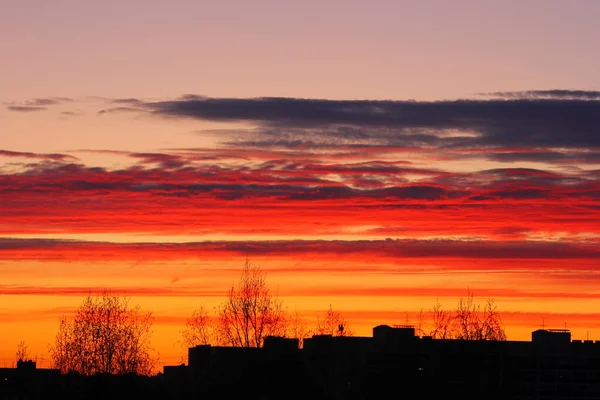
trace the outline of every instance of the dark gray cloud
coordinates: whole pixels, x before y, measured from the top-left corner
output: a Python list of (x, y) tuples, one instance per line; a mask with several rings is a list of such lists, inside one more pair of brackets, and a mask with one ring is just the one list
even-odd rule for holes
[(113, 107), (105, 109), (103, 109), (98, 111), (98, 115), (108, 114), (121, 113), (136, 113), (143, 112), (144, 110), (132, 107), (120, 106), (118, 107)]
[(276, 136), (281, 140), (282, 133), (291, 130), (286, 140), (294, 137), (325, 138), (331, 141), (394, 145), (415, 145), (441, 147), (521, 146), (579, 148), (600, 147), (600, 101), (564, 98), (530, 99), (450, 100), (426, 102), (410, 101), (334, 100), (287, 98), (255, 98), (243, 99), (187, 96), (176, 100), (144, 103), (143, 107), (155, 115), (170, 117), (185, 117), (216, 121), (244, 121), (257, 124), (263, 128), (255, 131), (251, 140), (264, 139), (268, 142)]
[(529, 151), (499, 152), (491, 152), (477, 155), (494, 161), (505, 162), (534, 162), (557, 163), (563, 164), (576, 163), (589, 163), (593, 164), (600, 163), (600, 152), (578, 152), (556, 151), (547, 150), (549, 151)]
[(467, 140), (471, 140), (473, 135), (463, 134), (462, 137), (450, 132), (419, 128), (405, 129), (382, 127), (336, 126), (306, 127), (283, 127), (263, 126), (259, 128), (243, 131), (238, 129), (229, 131), (224, 130), (200, 132), (201, 134), (208, 133), (222, 138), (224, 144), (237, 147), (241, 146), (265, 148), (274, 148), (312, 150), (337, 150), (342, 146), (357, 149), (374, 148), (379, 147), (384, 150), (391, 146), (402, 147), (412, 147), (449, 148), (455, 147)]
[[(188, 252), (200, 255), (203, 251), (212, 252), (234, 253), (244, 255), (281, 255), (314, 253), (327, 254), (357, 254), (364, 253), (397, 258), (419, 258), (423, 257), (454, 258), (535, 259), (582, 259), (600, 257), (600, 248), (595, 244), (524, 241), (501, 241), (417, 240), (402, 239), (342, 241), (338, 240), (288, 240), (266, 241), (215, 241), (180, 243), (142, 243), (122, 244), (106, 242), (89, 242), (70, 240), (0, 238), (0, 260), (4, 256), (3, 252), (19, 250), (52, 250), (69, 254), (68, 250), (92, 248), (100, 252), (123, 254), (122, 250), (153, 250), (157, 256), (166, 253), (182, 254)], [(47, 253), (31, 253), (36, 257), (48, 257)], [(134, 256), (137, 251), (128, 251)]]
[(324, 186), (316, 188), (309, 188), (305, 187), (295, 193), (288, 194), (286, 198), (297, 200), (315, 200), (338, 199), (355, 199), (359, 198), (372, 199), (411, 200), (440, 200), (454, 198), (458, 198), (468, 192), (447, 190), (440, 187), (421, 185), (414, 185), (405, 187), (392, 187), (380, 189), (365, 190), (363, 189), (355, 189), (345, 186), (338, 187), (334, 186)]
[[(99, 168), (89, 168), (79, 164), (69, 163), (60, 155), (46, 155), (44, 162), (28, 165), (26, 171), (0, 179), (0, 193), (25, 195), (68, 191), (72, 193), (107, 192), (123, 195), (130, 193), (146, 193), (159, 198), (211, 198), (225, 200), (268, 198), (276, 200), (323, 201), (350, 201), (395, 203), (405, 201), (426, 201), (437, 202), (447, 200), (486, 201), (498, 200), (569, 199), (600, 199), (598, 181), (584, 176), (571, 176), (540, 170), (520, 168), (487, 170), (471, 173), (450, 173), (373, 164), (331, 165), (287, 163), (265, 163), (254, 168), (243, 167), (228, 168), (211, 165), (191, 165), (183, 158), (160, 153), (131, 153), (130, 156), (140, 160), (140, 164), (127, 169), (110, 171)], [(412, 184), (401, 175), (419, 171), (432, 177), (425, 182)], [(332, 173), (343, 177), (343, 181), (330, 181), (327, 177)], [(30, 158), (43, 156), (31, 154)]]
[(135, 98), (119, 98), (121, 99), (116, 99), (110, 100), (110, 103), (119, 104), (134, 105), (143, 105), (144, 103), (143, 101)]
[(23, 105), (30, 106), (46, 106), (64, 103), (73, 102), (74, 100), (70, 98), (62, 97), (50, 97), (48, 98), (34, 98), (23, 102)]
[(49, 97), (47, 98), (35, 98), (21, 102), (15, 102), (5, 103), (6, 107), (9, 111), (20, 112), (31, 112), (44, 111), (49, 108), (46, 107), (69, 102), (73, 102), (74, 100), (69, 98), (63, 97)]
[(541, 90), (521, 91), (501, 92), (479, 93), (483, 95), (512, 99), (538, 99), (542, 98), (567, 99), (600, 100), (600, 91), (580, 90), (572, 90), (554, 89), (552, 90)]
[(549, 190), (526, 188), (521, 189), (497, 191), (493, 191), (488, 194), (489, 197), (494, 198), (521, 200), (546, 199), (552, 198), (552, 192)]
[(44, 111), (48, 109), (46, 107), (34, 106), (24, 106), (14, 105), (10, 105), (6, 107), (9, 111), (18, 112), (33, 112)]
[[(414, 186), (367, 190), (355, 189), (345, 186), (322, 186), (315, 189), (304, 185), (282, 184), (271, 184), (263, 185), (257, 184), (223, 183), (174, 184), (170, 183), (108, 181), (89, 181), (78, 179), (74, 179), (67, 181), (62, 181), (58, 184), (53, 182), (42, 182), (20, 189), (24, 192), (48, 192), (54, 190), (68, 190), (74, 192), (99, 191), (109, 190), (115, 192), (144, 192), (151, 193), (156, 196), (177, 197), (185, 197), (208, 196), (223, 200), (232, 200), (253, 197), (276, 198), (280, 200), (302, 200), (306, 201), (325, 200), (377, 199), (402, 200), (441, 200), (451, 198), (457, 198), (465, 192), (448, 191), (442, 188), (427, 186)], [(0, 193), (6, 193), (14, 188), (10, 186), (5, 187), (0, 184)]]
[(167, 169), (172, 168), (180, 168), (186, 165), (187, 161), (182, 157), (175, 155), (168, 154), (162, 153), (130, 153), (129, 157), (140, 159), (142, 163), (151, 164), (156, 164), (163, 168)]
[(11, 157), (27, 158), (32, 159), (37, 159), (53, 161), (70, 161), (77, 160), (77, 158), (73, 156), (64, 154), (52, 153), (42, 153), (22, 152), (18, 152), (6, 150), (0, 150), (0, 156)]
[(66, 117), (70, 117), (83, 116), (84, 114), (83, 112), (79, 111), (62, 111), (60, 114), (61, 116)]

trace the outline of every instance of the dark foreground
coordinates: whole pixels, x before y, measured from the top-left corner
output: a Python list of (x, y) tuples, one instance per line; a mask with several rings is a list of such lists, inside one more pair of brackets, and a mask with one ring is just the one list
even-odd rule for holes
[(189, 349), (189, 364), (165, 367), (164, 372), (153, 377), (103, 375), (87, 377), (74, 374), (61, 375), (57, 370), (36, 369), (34, 363), (21, 363), (17, 369), (0, 369), (0, 399), (205, 399), (357, 399), (499, 399), (600, 399), (600, 341), (572, 341), (568, 330), (539, 330), (533, 333), (531, 342), (501, 341), (441, 340), (415, 336), (412, 327), (391, 327), (383, 325), (373, 329), (373, 337), (335, 337), (324, 335), (305, 339), (303, 349), (298, 348), (298, 339), (268, 337), (261, 349), (201, 346)]

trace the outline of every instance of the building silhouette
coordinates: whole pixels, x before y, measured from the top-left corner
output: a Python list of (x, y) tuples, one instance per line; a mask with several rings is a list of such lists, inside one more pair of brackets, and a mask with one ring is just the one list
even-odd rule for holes
[(164, 382), (161, 376), (152, 377), (129, 375), (118, 375), (100, 374), (92, 376), (86, 376), (75, 373), (61, 374), (60, 370), (54, 369), (37, 368), (36, 362), (30, 360), (24, 361), (19, 360), (15, 368), (0, 368), (0, 400), (45, 400), (50, 399), (73, 400), (120, 400), (141, 398), (145, 400), (162, 399), (167, 399), (170, 395), (164, 391)]
[(45, 399), (60, 391), (60, 371), (55, 369), (38, 369), (36, 363), (31, 360), (18, 360), (15, 368), (0, 368), (0, 399), (31, 400)]
[(379, 325), (373, 328), (373, 337), (317, 335), (304, 339), (304, 348), (298, 348), (298, 339), (267, 337), (262, 348), (236, 348), (205, 345), (189, 348), (187, 365), (164, 367), (166, 391), (175, 399), (227, 397), (240, 395), (249, 398), (374, 399), (436, 399), (448, 397), (466, 399), (600, 399), (600, 342), (571, 340), (571, 333), (567, 330), (540, 329), (532, 332), (532, 341), (501, 341), (438, 339), (415, 335), (415, 327)]
[(155, 376), (119, 375), (104, 374), (85, 376), (74, 373), (62, 374), (57, 369), (38, 369), (34, 361), (19, 361), (16, 368), (0, 368), (0, 400), (74, 399), (162, 399), (181, 400), (242, 398), (267, 400), (273, 399), (359, 400), (382, 399), (440, 399), (444, 398), (508, 400), (600, 399), (600, 341), (572, 340), (570, 331), (565, 329), (539, 329), (531, 333), (531, 341), (502, 341), (439, 339), (416, 335), (414, 327), (405, 325), (375, 326), (371, 337), (318, 335), (303, 339), (302, 349), (297, 338), (266, 337), (261, 348), (246, 348), (203, 345), (188, 349), (188, 364), (165, 366), (163, 372)]

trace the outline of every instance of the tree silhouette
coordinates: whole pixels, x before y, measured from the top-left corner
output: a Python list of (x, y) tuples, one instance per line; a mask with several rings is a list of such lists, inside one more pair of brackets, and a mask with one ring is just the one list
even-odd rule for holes
[(415, 331), (416, 335), (421, 336), (425, 335), (424, 327), (426, 316), (423, 309), (421, 307), (421, 309), (417, 315), (417, 323), (415, 327)]
[(460, 298), (454, 319), (456, 336), (457, 339), (472, 340), (506, 340), (506, 335), (499, 315), (494, 304), (493, 298), (488, 300), (482, 310), (480, 305), (475, 304), (472, 292), (469, 291), (466, 298)]
[(448, 339), (453, 337), (452, 327), (453, 325), (453, 318), (452, 314), (448, 311), (443, 309), (438, 299), (436, 303), (430, 311), (432, 319), (432, 328), (430, 331), (429, 335), (437, 339)]
[(335, 336), (352, 336), (353, 332), (348, 323), (343, 317), (341, 313), (333, 310), (331, 303), (329, 308), (326, 312), (324, 317), (317, 320), (317, 325), (314, 331), (316, 335), (322, 335), (327, 334)]
[(196, 345), (214, 344), (219, 341), (212, 323), (211, 322), (211, 318), (203, 305), (199, 308), (194, 310), (191, 317), (187, 320), (184, 328), (181, 332), (183, 345), (188, 348), (198, 346)]
[(460, 298), (456, 309), (454, 313), (443, 309), (438, 300), (430, 312), (432, 319), (432, 326), (429, 335), (437, 339), (487, 340), (492, 340), (501, 341), (506, 340), (506, 334), (499, 313), (498, 313), (493, 299), (489, 298), (483, 308), (479, 305), (475, 303), (473, 293), (469, 290), (465, 298)]
[(305, 321), (296, 309), (293, 313), (289, 314), (286, 320), (285, 336), (299, 339), (299, 347), (302, 348), (303, 346), (303, 339), (311, 335), (311, 331)]
[(73, 371), (85, 375), (105, 373), (114, 374), (132, 374), (146, 375), (150, 374), (157, 360), (150, 355), (150, 341), (152, 322), (151, 313), (141, 313), (139, 306), (130, 307), (128, 298), (112, 295), (106, 291), (100, 295), (93, 297), (88, 294), (71, 319), (63, 316), (60, 321), (54, 344), (49, 347), (54, 366), (64, 373)]
[(25, 342), (26, 341), (20, 341), (17, 346), (16, 355), (16, 361), (26, 361), (31, 359), (29, 354), (28, 347)]
[(266, 283), (266, 274), (258, 267), (246, 260), (242, 273), (237, 284), (232, 285), (228, 293), (227, 298), (220, 306), (218, 310), (218, 316), (219, 322), (217, 328), (218, 334), (223, 343), (236, 347), (261, 347), (265, 337), (270, 335), (283, 336), (285, 332), (285, 313), (281, 302), (276, 295), (271, 293)]

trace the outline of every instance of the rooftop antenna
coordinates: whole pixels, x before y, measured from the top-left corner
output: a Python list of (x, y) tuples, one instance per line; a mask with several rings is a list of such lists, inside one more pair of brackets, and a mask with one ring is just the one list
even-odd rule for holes
[(541, 317), (542, 321), (542, 329), (545, 329), (545, 324), (544, 319), (545, 318)]
[(408, 324), (408, 314), (409, 313), (405, 312), (405, 320), (407, 326)]

